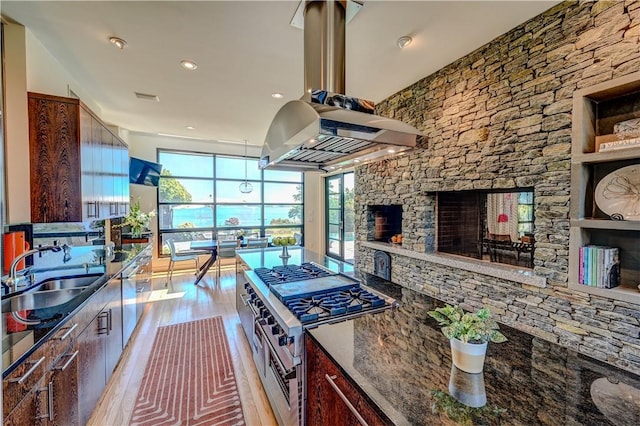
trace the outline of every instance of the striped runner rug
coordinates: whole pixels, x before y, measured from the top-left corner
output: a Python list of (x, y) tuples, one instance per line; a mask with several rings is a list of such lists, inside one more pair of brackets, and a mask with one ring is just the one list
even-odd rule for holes
[(154, 341), (150, 358), (146, 367), (130, 422), (131, 425), (151, 426), (168, 425), (245, 425), (244, 418), (229, 347), (222, 318), (217, 317), (160, 327)]

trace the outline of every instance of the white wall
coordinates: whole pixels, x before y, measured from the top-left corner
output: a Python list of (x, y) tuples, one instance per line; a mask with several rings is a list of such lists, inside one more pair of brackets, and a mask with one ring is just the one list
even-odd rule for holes
[(305, 175), (305, 182), (304, 213), (305, 217), (304, 224), (304, 241), (305, 247), (313, 251), (321, 254), (325, 252), (325, 207), (324, 186), (325, 182), (324, 175), (319, 173), (307, 172)]
[(9, 23), (4, 26), (5, 70), (6, 139), (5, 143), (6, 202), (7, 220), (5, 224), (17, 223), (30, 221), (29, 179), (30, 174), (28, 144), (28, 133), (26, 59), (25, 28), (19, 25)]

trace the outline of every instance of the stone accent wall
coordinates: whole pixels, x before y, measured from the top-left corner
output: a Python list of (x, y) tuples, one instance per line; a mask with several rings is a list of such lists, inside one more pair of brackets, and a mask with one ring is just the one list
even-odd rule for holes
[[(539, 288), (454, 269), (396, 255), (392, 256), (392, 281), (447, 301), (466, 304), (467, 308), (488, 304), (502, 322), (640, 374), (640, 306), (575, 292), (567, 288), (568, 275), (571, 126), (572, 97), (574, 90), (640, 71), (640, 0), (628, 1), (564, 2), (380, 103), (376, 112), (412, 124), (423, 132), (418, 151), (399, 158), (362, 166), (356, 169), (356, 236), (366, 236), (367, 205), (399, 204), (403, 206), (403, 247), (420, 252), (433, 251), (435, 246), (435, 191), (534, 187), (536, 219), (534, 273), (547, 279), (548, 288)], [(373, 251), (356, 241), (356, 267), (371, 273)]]

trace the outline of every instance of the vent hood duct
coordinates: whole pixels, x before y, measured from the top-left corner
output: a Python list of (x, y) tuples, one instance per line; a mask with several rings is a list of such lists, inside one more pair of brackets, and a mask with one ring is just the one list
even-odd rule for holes
[[(372, 102), (342, 95), (344, 89), (345, 15), (347, 11), (342, 1), (307, 1), (303, 0), (298, 8), (304, 15), (305, 96), (301, 99), (288, 102), (277, 113), (268, 130), (260, 161), (260, 168), (305, 171), (328, 171), (372, 161), (378, 161), (414, 148), (420, 131), (405, 123), (392, 119), (374, 115)], [(360, 3), (348, 2), (346, 7), (360, 7)]]

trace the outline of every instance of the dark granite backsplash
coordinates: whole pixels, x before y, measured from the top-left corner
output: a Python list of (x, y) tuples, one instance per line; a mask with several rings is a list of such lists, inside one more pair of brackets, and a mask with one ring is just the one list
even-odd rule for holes
[[(507, 342), (500, 344), (489, 343), (484, 372), (479, 376), (452, 370), (449, 343), (434, 320), (427, 316), (427, 311), (443, 304), (418, 292), (402, 288), (399, 309), (375, 315), (366, 315), (353, 320), (353, 360), (340, 360), (345, 347), (332, 349), (332, 343), (319, 337), (320, 342), (347, 372), (354, 370), (363, 389), (375, 389), (379, 395), (371, 398), (378, 404), (383, 397), (382, 406), (389, 405), (402, 414), (411, 425), (479, 424), (498, 425), (627, 425), (640, 424), (640, 377), (544, 340), (503, 325), (500, 330), (509, 338)], [(450, 396), (449, 384), (452, 373), (457, 375), (457, 383), (466, 381), (470, 386), (484, 383), (486, 394), (486, 406), (479, 408), (467, 407)], [(610, 389), (599, 388), (593, 384), (598, 378), (606, 378)], [(331, 334), (346, 332), (346, 324), (327, 325), (336, 328)], [(432, 410), (434, 404), (442, 411)]]

